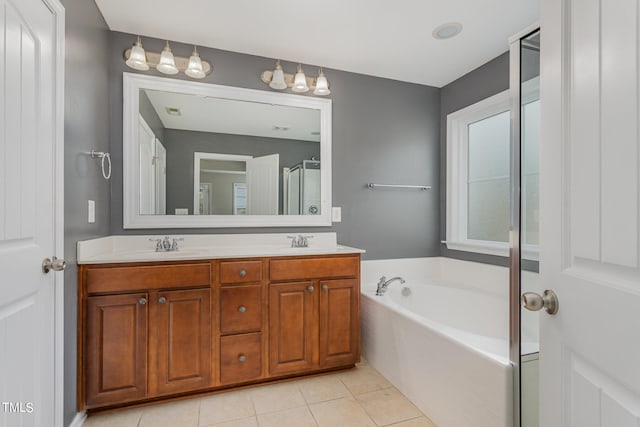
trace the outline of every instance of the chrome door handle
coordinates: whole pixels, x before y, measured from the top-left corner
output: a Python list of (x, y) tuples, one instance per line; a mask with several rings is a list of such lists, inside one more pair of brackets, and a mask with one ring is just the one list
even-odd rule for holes
[(524, 307), (531, 311), (538, 311), (544, 308), (548, 314), (555, 315), (558, 311), (559, 304), (557, 296), (552, 290), (545, 290), (542, 296), (534, 292), (527, 292), (523, 294), (521, 298)]
[(66, 262), (64, 259), (60, 259), (54, 256), (51, 258), (45, 258), (42, 263), (42, 270), (45, 274), (52, 270), (55, 271), (61, 271), (65, 270), (66, 266)]

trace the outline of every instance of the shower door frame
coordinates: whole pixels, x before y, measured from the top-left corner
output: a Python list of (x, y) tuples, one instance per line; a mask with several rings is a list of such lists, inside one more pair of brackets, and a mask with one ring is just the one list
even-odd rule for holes
[(509, 73), (510, 77), (510, 90), (512, 101), (511, 113), (510, 176), (510, 218), (509, 241), (509, 356), (513, 374), (513, 427), (521, 427), (521, 306), (520, 302), (521, 294), (521, 226), (522, 219), (521, 210), (522, 206), (521, 193), (521, 86), (521, 54), (522, 40), (541, 30), (537, 22), (509, 39), (510, 51)]

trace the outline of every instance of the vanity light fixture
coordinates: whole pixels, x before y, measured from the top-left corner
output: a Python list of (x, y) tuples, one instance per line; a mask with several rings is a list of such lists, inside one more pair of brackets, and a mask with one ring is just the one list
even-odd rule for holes
[(298, 93), (304, 93), (309, 91), (309, 88), (307, 84), (306, 77), (302, 69), (302, 65), (298, 63), (297, 72), (295, 75), (292, 91)]
[(272, 77), (269, 83), (269, 87), (276, 90), (283, 90), (287, 88), (287, 84), (285, 80), (285, 76), (279, 60), (277, 60), (275, 69), (274, 69)]
[(161, 54), (159, 64), (155, 67), (158, 71), (165, 74), (172, 75), (177, 74), (179, 70), (176, 66), (174, 56), (170, 48), (168, 40)]
[(193, 78), (198, 78), (196, 79), (204, 78), (206, 74), (203, 69), (202, 62), (196, 47), (194, 45), (194, 49), (189, 59), (188, 65), (186, 71), (185, 69), (185, 74)]
[(137, 70), (141, 71), (145, 71), (149, 70), (149, 66), (147, 63), (145, 50), (143, 49), (141, 39), (139, 35), (135, 44), (130, 50), (130, 54), (126, 60), (126, 64), (130, 67)]
[(138, 36), (135, 45), (124, 52), (125, 63), (130, 67), (136, 70), (143, 71), (147, 71), (152, 67), (164, 74), (174, 75), (179, 72), (183, 72), (190, 77), (200, 79), (211, 73), (213, 68), (211, 63), (201, 59), (195, 46), (191, 57), (187, 58), (173, 55), (167, 40), (165, 47), (161, 53), (150, 52), (143, 49), (140, 36)]
[(265, 70), (261, 75), (261, 80), (271, 88), (277, 90), (282, 90), (289, 88), (296, 93), (304, 93), (312, 90), (314, 95), (321, 96), (330, 95), (329, 84), (321, 67), (319, 70), (319, 74), (317, 78), (307, 77), (302, 69), (301, 64), (298, 64), (296, 74), (285, 73), (283, 70), (279, 60), (278, 59), (274, 70)]
[(323, 96), (330, 94), (330, 91), (328, 86), (328, 82), (325, 75), (324, 74), (322, 68), (320, 68), (319, 75), (316, 81), (316, 85), (315, 89), (313, 93), (316, 95)]

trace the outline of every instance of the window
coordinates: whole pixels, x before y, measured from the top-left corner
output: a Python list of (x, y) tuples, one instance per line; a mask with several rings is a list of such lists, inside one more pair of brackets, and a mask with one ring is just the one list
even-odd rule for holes
[[(505, 91), (447, 116), (447, 231), (446, 244), (449, 249), (469, 251), (497, 255), (508, 256), (510, 200), (510, 115), (511, 103), (509, 91)], [(538, 180), (539, 176), (538, 161), (539, 99), (525, 99), (526, 103), (522, 109), (523, 121), (523, 171), (522, 187), (523, 197), (523, 251), (530, 257), (532, 252), (537, 252), (537, 242), (538, 229), (537, 218)]]

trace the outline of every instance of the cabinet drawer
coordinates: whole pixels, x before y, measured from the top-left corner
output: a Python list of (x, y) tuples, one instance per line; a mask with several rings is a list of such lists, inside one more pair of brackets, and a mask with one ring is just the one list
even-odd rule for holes
[(262, 376), (262, 333), (250, 333), (248, 334), (224, 336), (220, 338), (220, 380), (222, 384), (238, 383), (258, 379)]
[(198, 287), (207, 287), (211, 285), (211, 265), (207, 263), (195, 263), (193, 264), (168, 265), (101, 268), (90, 268), (86, 270), (86, 289), (88, 293), (101, 293), (135, 291), (152, 289)]
[(275, 281), (282, 280), (310, 279), (336, 277), (356, 277), (359, 270), (359, 261), (358, 257), (339, 257), (335, 258), (314, 258), (300, 259), (270, 260), (270, 278)]
[(254, 285), (252, 286), (245, 286), (223, 287), (220, 290), (220, 330), (222, 334), (231, 333), (235, 333), (262, 329), (262, 285)]
[(242, 283), (253, 282), (257, 282), (262, 280), (262, 261), (229, 261), (220, 263), (220, 284), (227, 284)]

